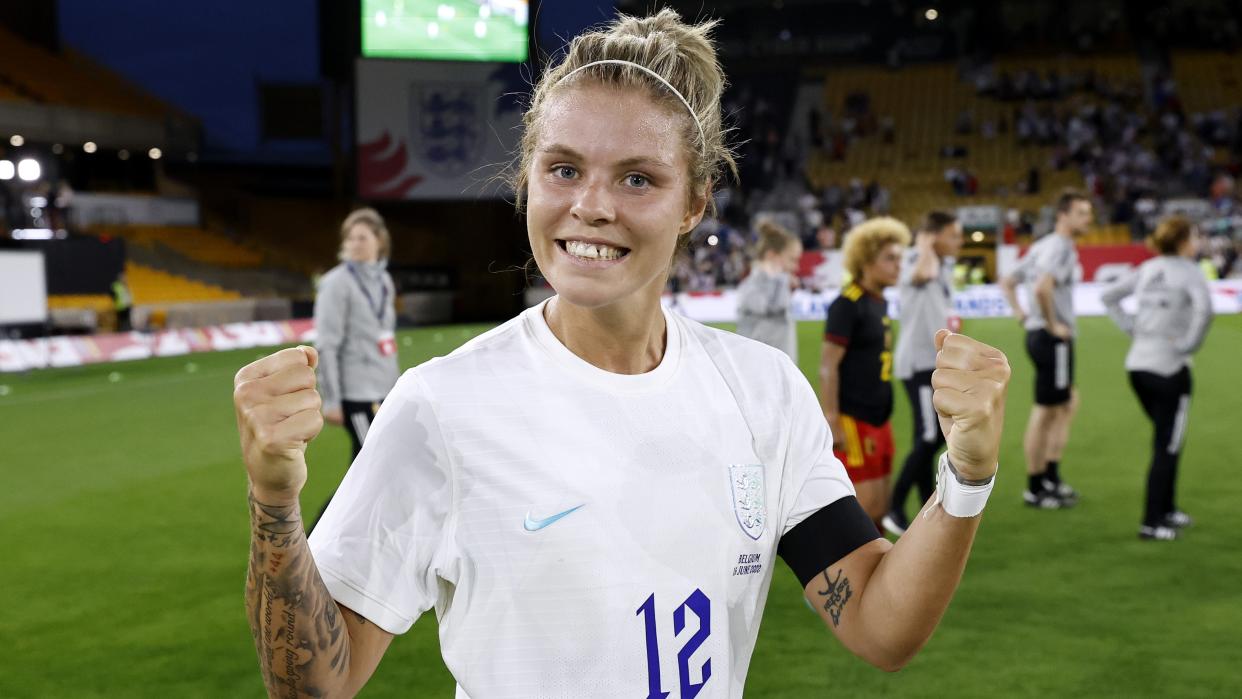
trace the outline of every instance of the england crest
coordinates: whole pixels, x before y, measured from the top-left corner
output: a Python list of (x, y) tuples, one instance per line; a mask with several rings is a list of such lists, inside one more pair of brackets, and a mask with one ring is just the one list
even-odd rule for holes
[(415, 83), (411, 96), (412, 132), (415, 136), (414, 158), (426, 166), (433, 175), (450, 178), (457, 177), (480, 166), (485, 144), (484, 137), (488, 115), (483, 98), (483, 85), (439, 82)]
[(730, 480), (733, 505), (738, 523), (744, 532), (756, 541), (762, 536), (766, 520), (766, 504), (764, 480), (764, 466), (757, 464), (732, 464), (730, 468)]

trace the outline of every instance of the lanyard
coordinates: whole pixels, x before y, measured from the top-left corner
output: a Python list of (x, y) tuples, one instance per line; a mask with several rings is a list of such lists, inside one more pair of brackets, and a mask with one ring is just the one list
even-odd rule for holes
[(378, 320), (382, 322), (386, 308), (388, 289), (382, 278), (381, 283), (382, 290), (378, 305), (374, 301), (369, 291), (355, 268), (352, 264), (346, 264), (347, 268), (357, 283), (367, 300), (368, 306), (372, 308)]

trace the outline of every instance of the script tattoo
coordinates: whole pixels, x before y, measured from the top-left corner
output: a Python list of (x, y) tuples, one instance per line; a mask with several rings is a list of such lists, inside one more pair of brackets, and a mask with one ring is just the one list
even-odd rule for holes
[(339, 609), (319, 575), (303, 531), (299, 508), (295, 505), (280, 507), (260, 503), (250, 494), (249, 505), (252, 527), (251, 551), (246, 586), (247, 616), (259, 658), (261, 670), (269, 696), (294, 698), (323, 696), (332, 688), (340, 685), (348, 670), (350, 655), (347, 631)]
[(824, 570), (822, 574), (827, 587), (823, 590), (816, 593), (824, 598), (823, 609), (828, 612), (832, 619), (834, 627), (839, 626), (840, 618), (845, 605), (853, 594), (848, 578), (843, 578), (843, 569), (839, 569), (835, 580), (829, 578), (828, 571)]

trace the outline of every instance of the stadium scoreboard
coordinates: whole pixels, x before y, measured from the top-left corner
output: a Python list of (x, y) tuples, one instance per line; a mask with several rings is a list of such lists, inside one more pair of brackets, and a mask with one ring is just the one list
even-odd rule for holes
[(362, 57), (367, 58), (383, 58), (460, 61), (523, 62), (528, 58), (528, 33), (529, 7), (528, 0), (362, 0)]

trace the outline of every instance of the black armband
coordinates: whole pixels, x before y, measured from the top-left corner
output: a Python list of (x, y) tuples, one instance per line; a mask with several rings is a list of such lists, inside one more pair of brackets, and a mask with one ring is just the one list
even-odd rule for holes
[(803, 587), (834, 563), (863, 545), (881, 536), (875, 525), (860, 505), (855, 496), (845, 496), (822, 508), (797, 525), (782, 537), (778, 545), (778, 555), (783, 558), (796, 575)]

